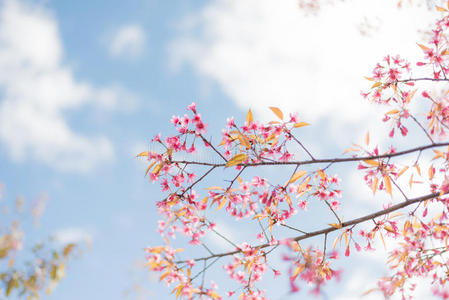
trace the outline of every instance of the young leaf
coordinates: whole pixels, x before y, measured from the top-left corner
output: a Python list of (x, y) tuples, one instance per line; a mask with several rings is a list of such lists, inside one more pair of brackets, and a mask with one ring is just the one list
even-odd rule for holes
[(396, 178), (399, 178), (403, 173), (404, 175), (404, 172), (408, 170), (409, 167), (407, 166), (405, 167), (398, 173)]
[(149, 153), (150, 152), (147, 151), (139, 153), (136, 157), (144, 157), (149, 155)]
[(385, 113), (390, 115), (391, 114), (395, 114), (399, 113), (399, 110), (395, 109), (392, 110), (388, 111), (390, 112)]
[(380, 164), (376, 161), (374, 160), (364, 160), (365, 163), (371, 166), (376, 167)]
[(150, 163), (146, 170), (144, 177), (147, 175), (151, 168), (155, 165), (156, 161), (154, 161)]
[(358, 152), (359, 150), (359, 149), (351, 147), (347, 149), (346, 149), (343, 154), (345, 154), (351, 152)]
[(429, 180), (432, 180), (435, 174), (435, 170), (432, 164), (429, 168), (428, 172), (429, 174)]
[(342, 227), (342, 225), (341, 224), (331, 223), (329, 225), (337, 229), (341, 229)]
[(251, 145), (249, 140), (247, 136), (240, 133), (239, 134), (238, 138), (241, 144), (242, 145), (247, 149), (251, 148)]
[(307, 174), (307, 171), (302, 170), (297, 172), (292, 176), (288, 182), (289, 183), (293, 183), (302, 177), (306, 174)]
[(428, 51), (431, 49), (421, 44), (416, 44), (424, 51)]
[(409, 93), (405, 101), (407, 103), (409, 103), (414, 96), (417, 90), (416, 89), (410, 92)]
[(282, 120), (283, 120), (283, 114), (281, 110), (279, 108), (275, 107), (269, 107), (271, 111), (272, 110), (275, 115)]
[(299, 122), (294, 124), (294, 128), (297, 128), (306, 126), (310, 125), (309, 123), (305, 122)]
[(225, 197), (223, 197), (221, 201), (216, 210), (219, 210), (223, 208), (227, 201), (227, 198)]
[(378, 179), (376, 176), (372, 182), (371, 187), (371, 188), (373, 192), (373, 195), (375, 195), (378, 185)]
[(233, 157), (226, 163), (226, 167), (228, 167), (235, 166), (240, 164), (246, 160), (247, 160), (248, 156), (245, 154), (242, 153), (238, 154)]
[(165, 164), (166, 163), (162, 163), (158, 164), (153, 170), (152, 173), (157, 175)]
[(388, 194), (392, 195), (392, 189), (390, 177), (387, 175), (385, 175), (384, 178), (385, 190), (386, 190)]
[(371, 89), (376, 88), (382, 85), (382, 83), (381, 82), (377, 82), (373, 84), (371, 88)]
[(249, 125), (250, 124), (253, 122), (253, 115), (251, 111), (251, 110), (250, 108), (246, 116), (246, 121)]

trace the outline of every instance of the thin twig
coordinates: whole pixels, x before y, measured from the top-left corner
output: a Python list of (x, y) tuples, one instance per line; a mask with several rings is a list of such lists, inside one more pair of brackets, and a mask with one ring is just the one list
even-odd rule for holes
[(212, 231), (217, 235), (229, 243), (236, 248), (239, 248), (236, 244), (231, 241), (220, 233), (215, 230), (216, 229), (211, 229), (211, 231)]
[(302, 149), (309, 155), (312, 160), (315, 160), (313, 156), (301, 142), (292, 134), (291, 133), (290, 131), (287, 131), (288, 135), (295, 141), (299, 144)]
[(407, 202), (408, 200), (408, 198), (404, 192), (397, 183), (388, 175), (388, 177), (390, 177), (390, 181), (393, 183), (403, 196)]
[(290, 229), (293, 230), (297, 231), (303, 234), (309, 234), (306, 232), (301, 230), (290, 226), (286, 224), (279, 224), (282, 226)]
[(426, 135), (433, 145), (435, 143), (431, 136), (430, 135), (427, 131), (421, 124), (414, 116), (410, 114), (410, 116), (415, 122), (422, 130)]
[(202, 134), (198, 135), (200, 136), (204, 143), (206, 143), (226, 162), (227, 162), (227, 159), (211, 144), (213, 143), (210, 143)]
[(341, 220), (335, 211), (327, 200), (325, 200), (325, 202), (331, 211), (337, 219), (340, 225), (342, 223)]

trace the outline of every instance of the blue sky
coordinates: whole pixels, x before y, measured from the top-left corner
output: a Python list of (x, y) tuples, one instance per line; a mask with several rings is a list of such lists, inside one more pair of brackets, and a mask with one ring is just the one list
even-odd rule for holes
[[(136, 154), (147, 149), (150, 140), (157, 132), (170, 133), (169, 119), (174, 114), (183, 114), (186, 106), (195, 101), (209, 125), (210, 135), (218, 134), (229, 116), (243, 119), (249, 106), (263, 120), (270, 118), (268, 106), (279, 106), (286, 112), (298, 111), (301, 118), (313, 124), (313, 128), (305, 130), (302, 137), (315, 153), (324, 156), (339, 154), (353, 142), (361, 139), (368, 129), (378, 128), (379, 115), (374, 108), (362, 102), (359, 91), (367, 87), (362, 78), (386, 54), (405, 53), (411, 60), (421, 54), (415, 43), (420, 37), (418, 31), (432, 18), (424, 5), (417, 5), (398, 10), (389, 1), (349, 1), (324, 8), (315, 16), (299, 11), (295, 1), (202, 1), (42, 1), (4, 0), (0, 7), (0, 101), (0, 180), (6, 187), (5, 198), (11, 200), (21, 194), (29, 203), (44, 192), (49, 198), (38, 232), (31, 229), (27, 238), (29, 242), (57, 234), (61, 239), (92, 240), (91, 248), (70, 264), (67, 277), (47, 299), (123, 299), (123, 292), (137, 282), (144, 285), (149, 294), (148, 299), (169, 299), (168, 290), (153, 279), (148, 281), (144, 273), (133, 265), (144, 257), (143, 248), (160, 242), (156, 229), (158, 217), (153, 204), (164, 195), (143, 176), (146, 164), (134, 158)], [(349, 185), (347, 190), (353, 192), (349, 197), (348, 216), (381, 205), (354, 200), (361, 195), (370, 195), (356, 184)], [(359, 295), (357, 284), (364, 288), (364, 283), (348, 284), (348, 275), (340, 286), (331, 286), (329, 291), (337, 291), (346, 299)], [(373, 139), (380, 141), (383, 128), (371, 134)], [(362, 274), (366, 271), (354, 269), (346, 274)], [(287, 282), (281, 282), (278, 288), (287, 291)], [(229, 224), (228, 230), (232, 232), (236, 225)], [(423, 24), (413, 21), (419, 16)]]

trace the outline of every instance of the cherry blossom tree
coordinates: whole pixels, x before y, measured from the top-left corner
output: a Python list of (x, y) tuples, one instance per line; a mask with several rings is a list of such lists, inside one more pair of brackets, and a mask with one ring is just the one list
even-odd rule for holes
[(0, 295), (9, 298), (38, 299), (42, 293), (50, 293), (64, 276), (67, 263), (80, 248), (74, 243), (69, 243), (62, 245), (56, 245), (51, 238), (46, 240), (27, 247), (25, 241), (26, 234), (32, 233), (24, 230), (19, 220), (26, 222), (27, 216), (27, 211), (31, 213), (34, 225), (38, 226), (39, 219), (43, 212), (45, 207), (46, 197), (44, 196), (38, 198), (30, 207), (29, 211), (25, 209), (26, 203), (22, 197), (18, 197), (14, 203), (6, 200), (2, 201), (2, 195), (3, 185), (0, 184), (0, 203), (2, 203), (2, 219), (0, 223)]
[[(428, 40), (418, 44), (424, 55), (419, 62), (410, 62), (398, 55), (387, 56), (375, 66), (370, 76), (366, 77), (372, 86), (362, 93), (365, 100), (386, 108), (382, 121), (391, 127), (386, 138), (390, 146), (383, 147), (373, 144), (367, 132), (364, 143), (351, 145), (344, 154), (331, 157), (317, 157), (298, 135), (310, 124), (293, 114), (286, 115), (278, 107), (270, 107), (274, 119), (267, 123), (256, 121), (250, 109), (241, 124), (233, 118), (228, 119), (220, 137), (221, 143), (214, 143), (207, 135), (207, 125), (195, 103), (188, 106), (186, 115), (173, 117), (170, 121), (175, 130), (174, 135), (163, 137), (159, 134), (152, 139), (152, 144), (160, 147), (161, 151), (146, 151), (137, 155), (147, 159), (149, 164), (145, 173), (153, 182), (158, 181), (166, 196), (155, 204), (161, 217), (158, 229), (165, 243), (160, 246), (153, 245), (146, 249), (147, 265), (152, 271), (160, 274), (159, 279), (169, 285), (175, 297), (185, 299), (221, 299), (234, 296), (239, 299), (268, 299), (259, 283), (265, 275), (277, 280), (288, 279), (292, 293), (305, 287), (318, 295), (326, 283), (339, 277), (342, 270), (333, 267), (340, 256), (350, 257), (356, 251), (368, 251), (385, 243), (386, 239), (394, 241), (394, 248), (387, 259), (391, 275), (379, 279), (376, 288), (366, 292), (380, 291), (386, 298), (396, 294), (406, 299), (412, 298), (415, 287), (412, 279), (430, 279), (432, 292), (443, 299), (449, 299), (449, 258), (448, 254), (449, 222), (449, 143), (447, 134), (449, 130), (449, 90), (447, 86), (449, 71), (449, 7), (436, 7), (443, 14), (429, 31)], [(345, 199), (344, 184), (334, 170), (336, 166), (352, 169), (365, 180), (368, 189), (388, 200), (381, 209), (345, 221), (340, 211)], [(237, 244), (217, 229), (213, 214), (226, 215), (229, 219), (255, 224), (253, 237), (258, 241)], [(299, 212), (306, 211), (310, 203), (322, 203), (322, 215), (331, 215), (335, 221), (325, 224), (317, 218), (314, 230), (306, 230), (297, 217)], [(207, 283), (204, 279), (211, 266), (221, 264), (221, 270), (236, 284), (220, 293), (215, 282)], [(204, 239), (208, 234), (216, 235), (228, 244), (228, 251), (213, 252)], [(258, 169), (270, 168), (282, 176), (265, 177), (258, 175)], [(198, 151), (216, 156), (217, 161), (198, 160), (195, 155)], [(211, 182), (211, 176), (221, 169), (228, 178), (218, 182)], [(412, 138), (415, 146), (401, 149), (396, 146), (400, 141)], [(288, 266), (283, 270), (272, 263), (277, 254)], [(425, 192), (418, 195), (412, 191), (418, 187)], [(306, 243), (310, 239), (319, 240), (320, 244)], [(300, 149), (301, 153), (295, 155), (291, 149)], [(176, 236), (183, 237), (174, 242)], [(424, 138), (415, 142), (420, 135)]]

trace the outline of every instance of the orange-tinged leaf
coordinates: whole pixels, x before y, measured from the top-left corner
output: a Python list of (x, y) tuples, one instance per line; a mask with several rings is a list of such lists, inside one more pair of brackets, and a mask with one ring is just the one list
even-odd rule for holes
[(281, 110), (279, 108), (275, 107), (269, 107), (270, 111), (271, 109), (272, 111), (276, 116), (282, 120), (283, 120), (283, 114)]
[(436, 150), (432, 150), (434, 151), (436, 155), (432, 160), (434, 160), (438, 158), (445, 158), (445, 154), (440, 151)]
[(301, 264), (297, 266), (294, 271), (292, 277), (294, 278), (298, 275), (304, 270), (305, 266), (302, 264)]
[(378, 161), (372, 160), (363, 160), (365, 163), (371, 166), (376, 167), (379, 165)]
[(389, 215), (388, 220), (390, 220), (396, 217), (401, 216), (404, 214), (400, 212), (399, 212)]
[(305, 189), (310, 181), (311, 177), (310, 176), (306, 178), (303, 183), (301, 183), (298, 187), (298, 194), (305, 191)]
[(213, 187), (204, 188), (207, 190), (223, 190), (223, 188), (219, 186), (211, 186)]
[(449, 50), (448, 49), (444, 49), (441, 53), (441, 55), (449, 55)]
[(377, 82), (373, 84), (371, 88), (371, 89), (376, 88), (382, 85), (382, 83), (381, 82)]
[(421, 175), (421, 171), (419, 165), (415, 165), (415, 167), (419, 175), (420, 177)]
[(365, 141), (366, 145), (369, 145), (370, 139), (370, 137), (369, 132), (367, 132), (365, 137)]
[(242, 134), (240, 134), (239, 133), (238, 138), (241, 144), (242, 145), (247, 149), (251, 148), (251, 145), (249, 140), (247, 136)]
[(177, 288), (176, 297), (177, 298), (179, 297), (184, 287), (184, 284), (180, 284)]
[(414, 96), (417, 90), (416, 89), (408, 93), (408, 95), (405, 101), (406, 103), (410, 103), (411, 100)]
[(403, 228), (404, 236), (407, 231), (408, 229), (409, 228), (411, 227), (411, 224), (409, 220), (405, 220), (407, 221), (405, 222)]
[(389, 225), (384, 225), (384, 229), (391, 233), (395, 233), (394, 229)]
[(365, 296), (379, 289), (377, 288), (372, 288), (364, 292), (361, 296)]
[(74, 243), (69, 243), (69, 244), (65, 246), (63, 250), (63, 254), (65, 257), (69, 256), (72, 251), (76, 246), (76, 244)]
[(285, 194), (285, 199), (289, 206), (292, 207), (292, 202), (290, 196), (287, 194)]
[(382, 233), (380, 232), (379, 232), (381, 239), (383, 245), (385, 250), (386, 250), (386, 244)]
[(291, 179), (287, 182), (289, 183), (293, 183), (300, 179), (302, 177), (307, 174), (307, 171), (302, 170), (297, 172), (290, 178)]
[(152, 167), (155, 165), (156, 161), (152, 161), (149, 165), (146, 170), (145, 175), (146, 176)]
[(10, 259), (8, 263), (8, 269), (11, 269), (13, 267), (14, 263), (14, 261), (15, 261), (13, 257), (11, 258)]
[(216, 210), (219, 210), (223, 208), (227, 201), (227, 198), (225, 197), (223, 197), (221, 201)]
[(436, 6), (435, 6), (438, 11), (443, 12), (447, 12), (448, 10), (442, 7)]
[(139, 153), (136, 157), (144, 157), (149, 155), (149, 153), (150, 152), (147, 151)]
[(323, 181), (324, 180), (326, 176), (324, 171), (320, 169), (320, 170), (317, 171), (317, 173), (320, 177)]
[(341, 237), (337, 236), (334, 241), (333, 244), (332, 249), (335, 249), (336, 246), (338, 241), (340, 238)]
[(226, 139), (224, 137), (222, 140), (218, 145), (219, 146), (221, 146), (225, 144)]
[(159, 278), (160, 282), (161, 281), (171, 273), (171, 270), (168, 270), (162, 274)]
[(374, 79), (373, 78), (364, 76), (365, 79), (369, 81), (374, 81)]
[(413, 180), (413, 173), (410, 178), (409, 183), (410, 188), (412, 188)]
[(246, 116), (246, 121), (249, 125), (250, 124), (253, 122), (253, 115), (251, 111), (251, 110), (250, 108)]
[(276, 137), (275, 133), (272, 133), (270, 136), (265, 139), (265, 143), (266, 143), (272, 140)]
[(242, 153), (238, 154), (233, 157), (226, 163), (226, 167), (229, 167), (238, 165), (242, 163), (246, 160), (247, 160), (248, 156), (245, 154)]
[(257, 214), (251, 219), (255, 220), (253, 219), (260, 219), (258, 220), (263, 219), (267, 216), (264, 214)]
[(158, 174), (164, 165), (164, 163), (162, 163), (158, 164), (153, 170), (152, 173), (154, 174)]
[(421, 44), (416, 44), (424, 51), (428, 51), (431, 49)]
[(375, 177), (371, 184), (371, 188), (373, 193), (374, 196), (376, 192), (378, 187), (378, 179), (379, 178)]
[(342, 227), (342, 225), (340, 224), (334, 223), (330, 223), (329, 225), (337, 229), (341, 229)]
[(345, 240), (345, 244), (347, 248), (348, 245), (348, 236), (347, 232), (344, 232), (342, 235)]
[(391, 181), (388, 175), (385, 175), (384, 177), (384, 181), (385, 189), (391, 196), (392, 194), (392, 190)]
[(345, 154), (349, 152), (357, 152), (360, 150), (356, 148), (352, 148), (352, 147), (347, 149), (344, 151), (344, 155)]
[(405, 167), (398, 173), (397, 178), (398, 178), (402, 175), (407, 171), (409, 167), (407, 166)]
[(160, 246), (156, 247), (152, 247), (149, 251), (149, 252), (154, 253), (160, 254), (165, 248), (166, 247)]
[(431, 180), (433, 179), (435, 174), (435, 170), (432, 164), (429, 168), (428, 172), (429, 176), (430, 181)]
[(390, 115), (391, 114), (395, 114), (399, 113), (399, 110), (395, 109), (392, 110), (388, 111), (390, 112), (385, 113)]
[(310, 125), (309, 123), (305, 122), (299, 122), (294, 124), (294, 128), (298, 128)]

